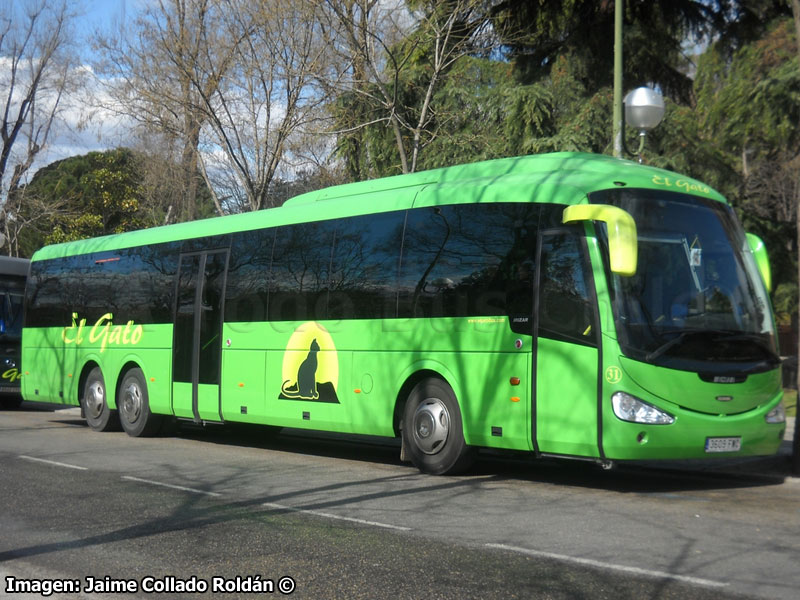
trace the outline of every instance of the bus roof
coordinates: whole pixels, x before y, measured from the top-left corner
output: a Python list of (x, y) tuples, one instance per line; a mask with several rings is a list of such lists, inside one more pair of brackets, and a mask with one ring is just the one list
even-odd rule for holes
[(9, 275), (21, 277), (28, 277), (30, 266), (30, 260), (26, 259), (6, 256), (0, 256), (0, 275)]
[(288, 224), (404, 209), (411, 207), (480, 202), (548, 202), (568, 205), (585, 203), (590, 192), (617, 187), (663, 189), (667, 191), (689, 193), (720, 201), (725, 199), (708, 186), (696, 180), (664, 170), (605, 155), (564, 152), (491, 160), (335, 186), (297, 196), (286, 201), (282, 207), (141, 230), (44, 247), (35, 253), (32, 260), (38, 260), (180, 240), (205, 237)]

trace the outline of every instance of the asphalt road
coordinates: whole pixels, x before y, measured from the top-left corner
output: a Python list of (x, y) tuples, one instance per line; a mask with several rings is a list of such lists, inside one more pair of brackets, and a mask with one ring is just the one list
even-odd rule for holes
[(591, 464), (487, 455), (469, 475), (445, 478), (425, 476), (397, 460), (397, 445), (370, 438), (357, 440), (287, 431), (274, 437), (261, 429), (184, 428), (172, 435), (147, 439), (91, 432), (79, 418), (79, 410), (24, 404), (22, 411), (0, 411), (0, 598), (40, 598), (59, 587), (73, 593), (51, 593), (50, 598), (182, 598), (185, 590), (200, 590), (208, 597), (283, 597), (290, 588), (294, 598), (660, 598), (796, 598), (800, 577), (800, 482), (770, 470), (710, 469), (703, 465), (629, 466), (606, 472)]

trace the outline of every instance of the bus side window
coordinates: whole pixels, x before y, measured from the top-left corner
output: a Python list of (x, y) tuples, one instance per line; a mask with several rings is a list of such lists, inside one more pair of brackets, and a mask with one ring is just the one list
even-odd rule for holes
[(597, 339), (592, 298), (590, 291), (591, 279), (589, 275), (589, 267), (582, 249), (580, 237), (569, 233), (560, 233), (543, 236), (541, 246), (539, 291), (539, 335), (553, 339), (590, 345), (597, 345)]
[(265, 321), (267, 317), (268, 288), (275, 235), (275, 229), (259, 229), (252, 231), (244, 232), (234, 236), (231, 251), (227, 276), (225, 306), (225, 321), (230, 322)]
[(399, 312), (402, 317), (421, 317), (509, 316), (520, 319), (518, 325), (523, 333), (532, 312), (532, 263), (539, 210), (537, 205), (505, 203), (483, 204), (478, 203), (417, 209), (410, 211), (404, 241), (399, 282)]
[(334, 319), (394, 318), (397, 310), (397, 276), (406, 211), (397, 211), (337, 220), (336, 238), (332, 255), (327, 318)]
[(270, 278), (271, 287), (269, 291), (268, 306), (268, 320), (273, 321), (314, 320), (327, 318), (327, 301), (332, 247), (336, 221), (321, 221), (286, 226), (277, 229)]

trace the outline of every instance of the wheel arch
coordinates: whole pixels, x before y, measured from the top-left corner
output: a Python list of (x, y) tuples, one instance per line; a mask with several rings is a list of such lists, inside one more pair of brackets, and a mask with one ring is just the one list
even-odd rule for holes
[(118, 411), (122, 428), (131, 437), (149, 437), (158, 434), (164, 421), (164, 415), (152, 412), (149, 399), (150, 395), (147, 377), (140, 363), (132, 359), (123, 362), (120, 368), (116, 385), (116, 392), (119, 398)]
[(78, 404), (83, 395), (87, 378), (89, 374), (95, 367), (100, 368), (105, 382), (106, 390), (106, 398), (110, 408), (114, 410), (118, 409), (116, 403), (122, 380), (130, 369), (135, 368), (140, 368), (144, 372), (140, 362), (135, 357), (131, 355), (124, 357), (118, 365), (115, 361), (103, 361), (101, 357), (94, 354), (86, 355), (80, 371), (79, 383), (76, 389)]
[[(109, 389), (105, 373), (102, 366), (102, 362), (89, 356), (84, 362), (79, 375), (77, 388), (79, 396), (78, 401), (81, 411), (81, 417), (85, 418), (90, 427), (96, 431), (118, 431), (120, 426), (116, 407), (109, 402)], [(87, 412), (87, 407), (84, 400), (88, 393), (88, 386), (91, 374), (96, 369), (102, 378), (103, 389), (102, 408), (99, 404), (93, 403), (95, 414), (91, 415)]]
[(450, 386), (458, 402), (462, 402), (461, 390), (456, 378), (445, 365), (436, 361), (429, 360), (417, 363), (405, 371), (399, 379), (400, 383), (395, 401), (393, 417), (393, 428), (395, 436), (400, 436), (405, 405), (413, 388), (420, 382), (427, 378), (438, 378)]
[[(83, 408), (81, 404), (81, 398), (83, 398), (86, 384), (89, 374), (94, 368), (100, 368), (102, 373), (102, 368), (98, 361), (91, 358), (85, 361), (81, 369), (76, 390), (77, 396), (77, 404), (81, 406), (83, 412)], [(103, 375), (105, 379), (105, 374), (103, 374)]]
[(122, 383), (127, 373), (132, 370), (137, 368), (141, 370), (146, 384), (146, 376), (142, 367), (137, 361), (129, 357), (121, 366), (117, 374), (114, 387), (114, 392), (115, 400), (121, 392)]

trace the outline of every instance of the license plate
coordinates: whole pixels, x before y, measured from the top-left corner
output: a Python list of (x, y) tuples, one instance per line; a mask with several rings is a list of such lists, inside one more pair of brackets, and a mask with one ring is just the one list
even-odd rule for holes
[(741, 437), (721, 437), (719, 438), (706, 438), (705, 447), (705, 452), (709, 453), (738, 452), (741, 448)]

